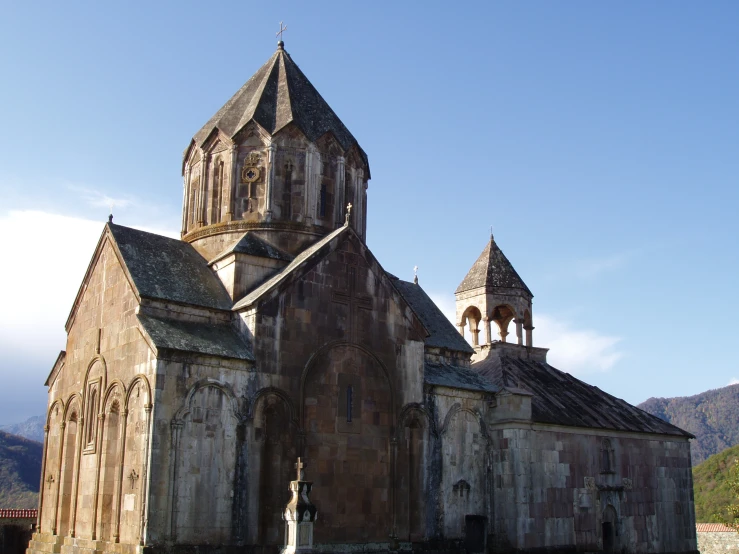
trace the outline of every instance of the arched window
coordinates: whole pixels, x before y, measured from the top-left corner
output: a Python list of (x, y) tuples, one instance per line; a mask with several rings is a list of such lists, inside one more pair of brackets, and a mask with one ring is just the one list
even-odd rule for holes
[(510, 322), (515, 318), (515, 314), (509, 306), (503, 305), (499, 305), (493, 310), (492, 319), (497, 325), (499, 329), (499, 334), (501, 342), (506, 342), (506, 338), (509, 333), (508, 329)]
[[(473, 346), (479, 346), (479, 325), (482, 318), (481, 315), (480, 310), (474, 306), (469, 306), (462, 315), (462, 319), (460, 323), (460, 331), (469, 341), (470, 339)], [(470, 336), (466, 336), (468, 332)]]
[(221, 209), (223, 190), (224, 162), (219, 157), (214, 165), (213, 186), (211, 212), (211, 224), (219, 222), (221, 217)]
[(321, 185), (320, 191), (319, 208), (319, 214), (321, 218), (325, 218), (327, 209), (327, 187), (325, 183)]
[(97, 418), (97, 389), (95, 386), (91, 386), (89, 393), (85, 435), (85, 443), (87, 448), (94, 447), (95, 439), (95, 431), (96, 427), (95, 425)]
[(610, 474), (615, 473), (614, 454), (613, 448), (610, 439), (603, 439), (601, 443), (600, 458), (600, 474)]

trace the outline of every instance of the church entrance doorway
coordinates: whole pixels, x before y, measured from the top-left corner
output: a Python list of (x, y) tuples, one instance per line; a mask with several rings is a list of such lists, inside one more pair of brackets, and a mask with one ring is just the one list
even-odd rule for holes
[(471, 554), (480, 553), (485, 551), (485, 539), (486, 519), (484, 516), (474, 515), (465, 515), (465, 532), (464, 545), (466, 552)]
[(617, 552), (617, 547), (618, 534), (617, 529), (617, 516), (614, 508), (609, 505), (604, 512), (602, 526), (602, 530), (603, 552)]

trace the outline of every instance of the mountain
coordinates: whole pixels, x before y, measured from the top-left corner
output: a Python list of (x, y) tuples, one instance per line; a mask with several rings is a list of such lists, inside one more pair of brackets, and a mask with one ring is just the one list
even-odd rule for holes
[(43, 444), (0, 431), (0, 508), (37, 508), (43, 449)]
[(38, 442), (43, 442), (44, 438), (44, 429), (46, 418), (44, 414), (39, 416), (34, 416), (21, 423), (6, 425), (0, 425), (0, 431), (4, 431), (8, 433), (16, 435)]
[(654, 415), (695, 435), (697, 439), (691, 442), (692, 461), (694, 466), (704, 461), (711, 456), (739, 443), (739, 384), (704, 392), (690, 397), (660, 398), (651, 398), (637, 406)]
[(727, 504), (738, 504), (739, 500), (732, 493), (728, 485), (728, 481), (731, 477), (731, 468), (739, 457), (739, 444), (710, 457), (704, 462), (693, 468), (694, 490), (696, 517), (696, 522), (714, 522), (713, 515), (722, 512), (726, 515), (723, 509)]

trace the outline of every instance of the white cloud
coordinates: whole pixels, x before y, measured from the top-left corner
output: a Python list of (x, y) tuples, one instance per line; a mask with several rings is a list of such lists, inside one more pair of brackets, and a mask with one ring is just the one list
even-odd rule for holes
[[(64, 325), (104, 226), (104, 222), (32, 210), (18, 210), (0, 214), (0, 235), (6, 238), (0, 242), (0, 259), (3, 265), (0, 274), (0, 289), (3, 293), (3, 307), (0, 311), (0, 378), (11, 386), (0, 390), (0, 423), (18, 419), (5, 412), (23, 409), (11, 406), (15, 398), (36, 398), (40, 395), (45, 396), (44, 381), (59, 351), (65, 349), (66, 339)], [(174, 237), (179, 234), (172, 231), (144, 229)]]
[(623, 356), (623, 352), (617, 348), (622, 338), (613, 336), (604, 335), (593, 329), (578, 329), (568, 322), (542, 314), (534, 314), (534, 345), (550, 348), (547, 361), (557, 368), (572, 374), (583, 374), (610, 370)]
[[(589, 373), (609, 371), (625, 354), (618, 348), (621, 338), (602, 334), (593, 329), (578, 328), (566, 321), (543, 314), (534, 313), (534, 345), (550, 349), (547, 358), (548, 362), (557, 368), (572, 374), (581, 375)], [(448, 295), (431, 292), (430, 297), (451, 322), (455, 325), (455, 301)]]
[(728, 386), (739, 384), (739, 379), (735, 378), (733, 378), (727, 383), (727, 387)]

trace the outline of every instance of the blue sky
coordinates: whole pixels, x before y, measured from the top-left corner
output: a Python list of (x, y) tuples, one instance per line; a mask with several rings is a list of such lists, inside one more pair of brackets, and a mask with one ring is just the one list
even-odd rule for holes
[(733, 352), (739, 305), (735, 284), (739, 265), (737, 212), (739, 163), (739, 4), (732, 2), (216, 2), (178, 2), (7, 3), (0, 21), (0, 261), (5, 304), (0, 321), (0, 425), (43, 412), (45, 401), (44, 379), (64, 341), (63, 324), (113, 200), (116, 223), (172, 233), (178, 232), (182, 191), (180, 158), (192, 135), (273, 54), (279, 20), (286, 22), (285, 47), (355, 136), (371, 159), (367, 243), (387, 270), (409, 280), (418, 264), (420, 282), (446, 312), (453, 311), (453, 292), (486, 243), (492, 225), (498, 243), (534, 293), (535, 344), (550, 347), (552, 364), (635, 404), (651, 396), (691, 395), (739, 379), (739, 365)]

